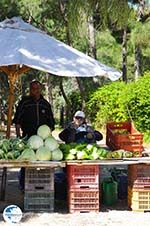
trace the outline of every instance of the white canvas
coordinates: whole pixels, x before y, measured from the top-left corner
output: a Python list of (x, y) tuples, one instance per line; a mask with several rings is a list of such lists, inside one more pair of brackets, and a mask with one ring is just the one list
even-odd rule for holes
[(19, 17), (14, 17), (10, 19), (7, 19), (0, 23), (0, 66), (15, 65), (25, 65), (32, 68), (51, 73), (52, 74), (60, 76), (79, 77), (83, 77), (104, 76), (114, 81), (121, 77), (121, 73), (115, 69), (107, 66), (79, 51), (61, 42), (41, 31), (29, 24), (25, 22)]

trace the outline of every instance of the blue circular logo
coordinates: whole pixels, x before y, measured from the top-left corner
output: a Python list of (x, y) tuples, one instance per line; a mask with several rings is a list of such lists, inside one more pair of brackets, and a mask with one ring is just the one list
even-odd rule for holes
[(3, 212), (3, 217), (6, 222), (11, 223), (16, 223), (20, 222), (20, 221), (22, 217), (22, 212), (20, 208), (18, 206), (14, 205), (10, 205), (6, 207)]

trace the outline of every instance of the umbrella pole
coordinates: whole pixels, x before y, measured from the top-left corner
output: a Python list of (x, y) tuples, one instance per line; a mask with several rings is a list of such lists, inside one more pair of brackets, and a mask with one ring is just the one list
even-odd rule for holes
[(10, 136), (10, 131), (12, 120), (12, 111), (14, 100), (14, 86), (16, 79), (13, 78), (17, 76), (14, 76), (10, 75), (9, 78), (9, 91), (8, 106), (7, 121), (7, 125), (6, 138), (9, 138)]
[(26, 66), (24, 66), (24, 65), (19, 68), (18, 69), (18, 65), (13, 65), (9, 67), (3, 66), (1, 66), (0, 69), (6, 73), (8, 77), (9, 85), (9, 91), (8, 106), (7, 121), (7, 125), (6, 138), (10, 138), (10, 131), (12, 120), (12, 111), (14, 100), (14, 85), (18, 76), (28, 71), (30, 69)]

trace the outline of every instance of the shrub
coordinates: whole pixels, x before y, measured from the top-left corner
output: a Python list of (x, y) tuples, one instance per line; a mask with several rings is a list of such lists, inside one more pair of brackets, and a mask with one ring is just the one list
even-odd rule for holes
[(112, 83), (104, 86), (100, 88), (95, 92), (92, 95), (89, 102), (87, 103), (88, 113), (89, 111), (89, 116), (91, 120), (96, 128), (100, 128), (104, 125), (109, 121), (122, 121), (127, 120), (128, 117), (123, 104), (122, 103), (119, 97), (121, 94), (123, 89), (125, 89), (126, 85), (125, 83), (121, 82), (114, 82)]
[(148, 72), (142, 77), (136, 81), (128, 84), (121, 82), (114, 82), (108, 85), (103, 86), (93, 93), (87, 105), (89, 116), (91, 120), (96, 128), (100, 128), (105, 125), (109, 121), (116, 121), (116, 122), (129, 120), (133, 120), (135, 125), (138, 130), (144, 133), (150, 130), (150, 96), (149, 92), (150, 82), (150, 72)]

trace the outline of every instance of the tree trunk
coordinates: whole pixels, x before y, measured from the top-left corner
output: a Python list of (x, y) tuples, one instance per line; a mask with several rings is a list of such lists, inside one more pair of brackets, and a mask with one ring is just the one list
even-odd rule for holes
[(125, 27), (123, 34), (122, 50), (122, 69), (123, 75), (122, 75), (124, 83), (125, 82), (127, 82), (127, 31)]
[(67, 97), (67, 96), (64, 90), (63, 83), (63, 79), (61, 78), (60, 80), (59, 87), (62, 95), (66, 103), (65, 116), (66, 116), (64, 121), (64, 119), (62, 119), (62, 115), (61, 117), (61, 121), (63, 121), (63, 124), (65, 120), (65, 124), (66, 123), (71, 120), (72, 120), (72, 110), (71, 112), (72, 108), (71, 110), (71, 104), (68, 98)]
[(66, 10), (66, 8), (65, 1), (61, 0), (59, 2), (59, 4), (61, 15), (63, 19), (65, 25), (66, 33), (67, 44), (71, 46), (71, 38), (70, 31), (68, 23), (68, 20), (65, 12)]
[[(67, 44), (70, 46), (72, 46), (71, 37), (68, 21), (68, 19), (66, 15), (66, 5), (65, 1), (61, 0), (59, 2), (59, 4), (61, 15), (63, 19), (65, 27), (66, 32), (66, 36)], [(60, 120), (66, 123), (71, 120), (72, 120), (71, 109), (71, 104), (65, 93), (63, 86), (63, 81), (61, 78), (60, 83), (60, 90), (66, 103), (65, 114), (65, 120), (61, 117), (63, 117), (61, 112), (61, 116)]]
[(61, 106), (60, 109), (60, 122), (59, 123), (60, 127), (62, 127), (63, 129), (64, 125), (64, 106)]
[(140, 46), (139, 45), (135, 47), (135, 80), (137, 80), (141, 74), (141, 60), (142, 54)]
[[(141, 63), (142, 51), (140, 45), (136, 45), (135, 48), (135, 80), (139, 79), (138, 78), (141, 74)], [(137, 21), (141, 21), (142, 23), (142, 19), (144, 15), (145, 1), (143, 0), (139, 0), (139, 5), (137, 15)]]
[(145, 0), (139, 0), (139, 5), (137, 15), (137, 19), (138, 21), (142, 21), (142, 19), (144, 15), (145, 4)]
[(96, 45), (95, 36), (95, 32), (94, 23), (93, 16), (92, 16), (88, 18), (88, 35), (89, 45), (89, 49), (88, 51), (89, 55), (95, 59), (97, 59), (96, 52)]
[(86, 93), (85, 92), (85, 88), (81, 79), (82, 78), (76, 77), (77, 82), (79, 87), (80, 92), (82, 101), (82, 110), (84, 111), (86, 106), (85, 105), (85, 99)]
[(63, 79), (60, 79), (59, 87), (62, 95), (63, 95), (64, 101), (65, 99), (66, 104), (70, 106), (71, 105), (69, 99), (68, 99), (66, 94), (64, 90), (63, 83)]
[[(95, 59), (97, 58), (96, 53), (96, 47), (95, 34), (94, 21), (93, 16), (90, 16), (88, 19), (88, 43), (89, 41), (88, 45), (89, 49), (88, 47), (88, 53), (91, 57)], [(82, 102), (82, 110), (84, 111), (86, 108), (86, 100), (87, 94), (85, 90), (85, 86), (83, 82), (82, 78), (77, 77), (76, 79), (78, 84), (81, 96)], [(95, 82), (94, 82), (93, 78), (88, 78), (88, 82), (90, 79), (90, 82), (93, 87), (95, 86)]]
[(53, 106), (53, 101), (52, 88), (52, 84), (50, 74), (47, 73), (46, 76), (46, 82), (45, 86), (46, 96), (47, 101)]

